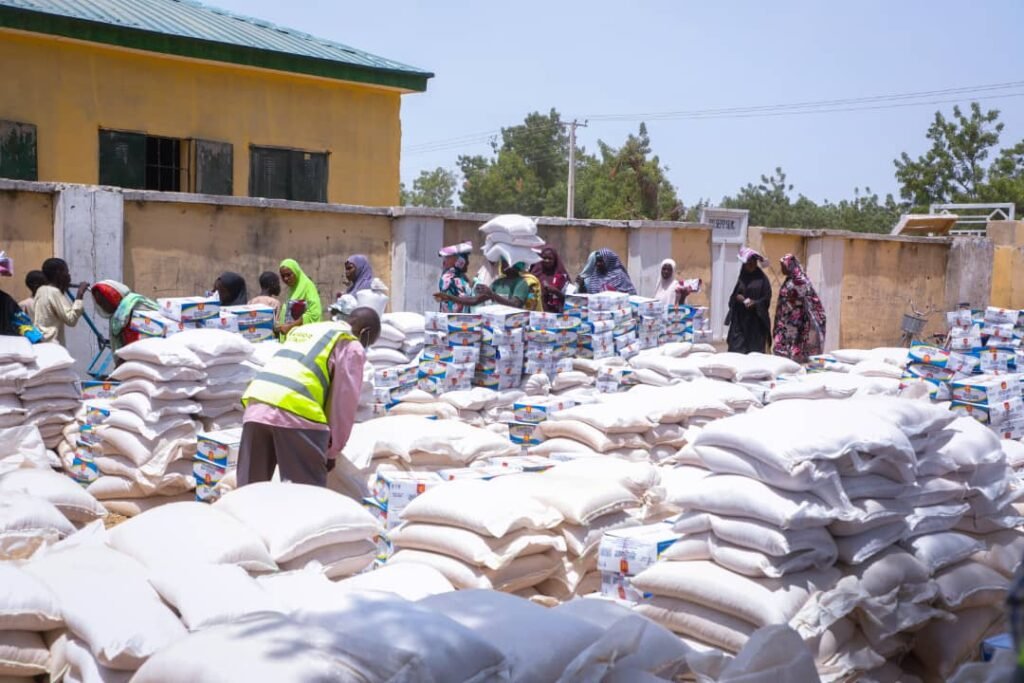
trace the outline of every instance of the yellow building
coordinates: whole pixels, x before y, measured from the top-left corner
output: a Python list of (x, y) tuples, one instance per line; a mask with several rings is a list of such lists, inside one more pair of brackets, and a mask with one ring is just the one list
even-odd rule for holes
[(425, 91), (431, 73), (261, 21), (235, 15), (186, 0), (0, 0), (0, 63), (4, 66), (0, 96), (0, 177), (119, 186), (132, 188), (369, 205), (395, 205), (399, 200), (400, 98), (405, 93)]

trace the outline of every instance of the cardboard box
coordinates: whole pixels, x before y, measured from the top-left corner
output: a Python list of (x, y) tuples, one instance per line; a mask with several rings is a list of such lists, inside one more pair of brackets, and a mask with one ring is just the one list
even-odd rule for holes
[(143, 335), (153, 337), (164, 337), (179, 331), (183, 328), (180, 323), (165, 316), (158, 312), (152, 311), (137, 311), (132, 314), (130, 325), (130, 329)]
[(512, 472), (516, 471), (523, 472), (540, 472), (549, 469), (556, 464), (548, 458), (543, 456), (529, 455), (521, 455), (519, 456), (504, 456), (488, 458), (487, 462), (495, 466)]
[(659, 523), (644, 526), (623, 528), (605, 532), (602, 537), (598, 552), (598, 569), (603, 572), (616, 573), (627, 576), (635, 576), (651, 566), (660, 559), (662, 553), (681, 538), (681, 534), (674, 531), (669, 524)]
[(931, 365), (938, 367), (946, 367), (949, 359), (949, 354), (943, 349), (934, 346), (922, 344), (916, 344), (911, 347), (908, 354), (910, 362)]
[(665, 315), (667, 307), (665, 303), (651, 298), (636, 296), (630, 296), (629, 301), (635, 315), (643, 316), (660, 317)]
[(160, 307), (160, 312), (166, 317), (172, 320), (182, 322), (205, 320), (217, 316), (220, 310), (219, 298), (215, 296), (211, 297), (194, 296), (190, 297), (159, 298), (157, 302)]
[(536, 330), (550, 330), (554, 331), (565, 330), (574, 330), (580, 326), (580, 320), (576, 317), (558, 313), (536, 312), (529, 313), (529, 328)]
[(93, 454), (90, 448), (83, 444), (79, 444), (74, 450), (71, 455), (71, 464), (67, 471), (68, 475), (77, 482), (85, 486), (91, 483), (100, 477), (100, 473), (93, 459)]
[(218, 466), (204, 460), (196, 458), (193, 462), (193, 476), (195, 480), (195, 488), (196, 500), (200, 502), (213, 502), (220, 496), (215, 490), (216, 486), (227, 473), (234, 468)]
[(384, 510), (394, 513), (400, 512), (410, 502), (429, 488), (444, 482), (437, 473), (424, 471), (409, 471), (386, 470), (378, 472), (373, 488), (373, 498)]
[(488, 305), (477, 308), (477, 313), (481, 315), (483, 325), (495, 332), (504, 332), (518, 329), (526, 325), (531, 314), (524, 310), (502, 305)]
[(438, 474), (444, 481), (450, 481), (468, 479), (489, 480), (498, 476), (502, 476), (523, 471), (512, 467), (506, 468), (499, 465), (487, 465), (483, 466), (456, 468), (450, 468), (439, 470)]
[(615, 573), (601, 572), (601, 593), (603, 596), (630, 603), (638, 603), (650, 598), (652, 594), (645, 594), (633, 587), (628, 577)]
[(545, 440), (544, 436), (540, 433), (539, 424), (535, 423), (517, 422), (508, 422), (509, 428), (510, 440), (512, 443), (528, 445), (537, 445), (541, 443)]
[(984, 322), (991, 324), (1005, 324), (1016, 325), (1021, 313), (1020, 310), (1012, 309), (1005, 309), (991, 306), (986, 308), (984, 315)]
[[(400, 525), (402, 521), (400, 518), (400, 510), (392, 511), (373, 498), (363, 498), (362, 501), (363, 506), (381, 525), (385, 530), (385, 535)], [(380, 555), (380, 546), (378, 543), (378, 558)], [(386, 540), (390, 543), (390, 538)]]
[(947, 328), (967, 328), (973, 325), (972, 315), (970, 310), (963, 309), (946, 313)]
[(267, 341), (274, 338), (274, 325), (271, 321), (270, 323), (259, 323), (254, 325), (242, 326), (239, 327), (239, 334), (248, 341), (255, 343)]
[(950, 351), (946, 367), (957, 373), (966, 375), (971, 374), (979, 368), (980, 364), (980, 358), (975, 356), (954, 351)]
[(513, 412), (517, 422), (536, 424), (547, 420), (549, 415), (558, 411), (574, 407), (576, 404), (574, 400), (554, 397), (524, 399), (513, 404)]
[(954, 400), (950, 403), (950, 411), (961, 417), (971, 417), (986, 425), (990, 423), (989, 406), (985, 405)]
[(239, 326), (246, 327), (269, 323), (272, 327), (275, 320), (275, 316), (274, 309), (268, 306), (258, 305), (240, 305), (223, 307), (220, 311), (232, 314), (237, 317)]
[(240, 333), (239, 321), (236, 315), (221, 310), (218, 315), (202, 321), (204, 329), (217, 329), (233, 333)]
[(613, 333), (616, 325), (614, 321), (610, 320), (596, 321), (581, 321), (578, 331), (581, 340), (584, 335), (597, 335)]
[(97, 399), (110, 400), (116, 397), (116, 390), (120, 382), (105, 380), (85, 380), (81, 382), (82, 386), (81, 397), (84, 400), (95, 400)]
[(197, 434), (197, 446), (196, 459), (201, 460), (220, 467), (226, 467), (237, 463), (238, 451), (241, 439), (242, 427)]
[(622, 309), (629, 310), (629, 294), (618, 292), (601, 292), (589, 296), (588, 305), (590, 311), (602, 311)]
[(908, 374), (918, 378), (935, 380), (944, 382), (952, 380), (958, 374), (953, 370), (946, 367), (939, 367), (923, 363), (909, 363), (906, 369)]
[(84, 418), (85, 424), (92, 425), (99, 425), (104, 424), (111, 414), (111, 408), (107, 405), (99, 403), (84, 403), (85, 413)]
[(1015, 375), (1008, 375), (992, 376), (980, 375), (971, 378), (954, 380), (950, 382), (952, 398), (956, 401), (981, 404), (993, 404), (1021, 397), (1021, 386), (1019, 376)]
[(1019, 396), (1003, 401), (988, 404), (990, 424), (998, 431), (1007, 423), (1024, 421), (1024, 400)]

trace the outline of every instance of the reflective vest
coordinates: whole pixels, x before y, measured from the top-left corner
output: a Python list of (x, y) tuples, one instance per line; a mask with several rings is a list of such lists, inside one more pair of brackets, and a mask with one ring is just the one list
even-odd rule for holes
[(289, 332), (283, 345), (255, 377), (243, 394), (242, 403), (247, 407), (251, 399), (276, 407), (317, 423), (328, 423), (325, 408), (331, 385), (328, 361), (338, 340), (355, 340), (349, 324), (334, 322), (325, 322), (297, 326)]

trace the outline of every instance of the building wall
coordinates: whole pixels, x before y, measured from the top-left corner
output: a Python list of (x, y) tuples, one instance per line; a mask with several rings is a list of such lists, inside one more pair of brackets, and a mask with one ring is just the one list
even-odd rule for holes
[(169, 202), (147, 202), (125, 201), (124, 220), (125, 281), (138, 291), (152, 297), (196, 294), (211, 289), (215, 279), (223, 271), (237, 271), (246, 279), (250, 296), (259, 294), (258, 277), (262, 271), (278, 269), (281, 259), (294, 258), (317, 286), (325, 306), (334, 301), (336, 293), (344, 290), (344, 263), (351, 254), (362, 253), (369, 257), (376, 276), (388, 284), (391, 279), (390, 246), (390, 219), (385, 215), (280, 209)]
[(0, 251), (4, 251), (14, 259), (14, 277), (0, 282), (0, 288), (19, 301), (30, 294), (24, 283), (25, 275), (28, 271), (39, 269), (44, 260), (54, 255), (53, 242), (54, 196), (46, 192), (22, 192), (10, 190), (0, 190)]
[(994, 244), (994, 251), (991, 296), (991, 305), (1007, 308), (1024, 308), (1024, 221), (999, 221), (989, 223), (987, 234)]
[[(244, 275), (254, 295), (260, 271), (276, 268), (282, 258), (295, 257), (317, 283), (326, 304), (343, 288), (343, 262), (353, 253), (367, 253), (378, 277), (396, 288), (395, 275), (405, 264), (392, 261), (393, 247), (407, 238), (397, 226), (407, 212), (389, 209), (228, 198), (208, 198), (168, 193), (102, 191), (105, 206), (123, 201), (123, 220), (118, 210), (90, 216), (88, 204), (67, 212), (62, 225), (54, 225), (60, 198), (68, 211), (76, 193), (88, 195), (93, 188), (0, 181), (0, 246), (15, 258), (17, 277), (0, 285), (18, 298), (23, 297), (22, 276), (54, 253), (54, 234), (60, 231), (70, 258), (81, 258), (82, 245), (101, 244), (98, 231), (118, 234), (108, 243), (117, 245), (123, 231), (124, 281), (150, 296), (191, 295), (209, 289), (220, 272), (233, 269)], [(869, 347), (893, 344), (899, 340), (901, 319), (911, 297), (918, 308), (936, 307), (941, 313), (956, 303), (948, 299), (948, 284), (976, 271), (1019, 272), (1024, 266), (1024, 247), (998, 245), (993, 268), (991, 258), (958, 260), (950, 273), (950, 239), (861, 236), (815, 231), (752, 230), (750, 244), (761, 247), (771, 261), (768, 273), (776, 293), (782, 281), (776, 258), (787, 251), (806, 256), (809, 247), (826, 241), (841, 242), (840, 258), (821, 261), (832, 284), (814, 280), (822, 296), (839, 302), (839, 313), (830, 310), (830, 325), (839, 324), (841, 347)], [(574, 276), (591, 250), (605, 245), (627, 258), (630, 235), (643, 239), (643, 230), (665, 233), (665, 225), (635, 227), (624, 223), (566, 224), (562, 219), (541, 219), (541, 233), (562, 252)], [(709, 231), (701, 226), (679, 224), (671, 229), (671, 252), (685, 277), (709, 278)], [(477, 229), (486, 217), (446, 212), (424, 219), (413, 235), (432, 230), (431, 246), (468, 239), (480, 245)], [(406, 240), (403, 259), (417, 262), (425, 275), (414, 287), (432, 291), (440, 265), (435, 246), (428, 249)], [(1024, 306), (1024, 291), (1006, 277), (992, 279), (993, 301)], [(943, 327), (942, 315), (934, 314), (928, 332), (940, 332)]]
[(706, 229), (681, 229), (672, 231), (671, 244), (671, 256), (676, 262), (679, 276), (686, 279), (699, 278), (703, 281), (703, 287), (701, 292), (688, 296), (686, 303), (705, 307), (709, 304), (710, 285), (712, 268), (711, 263), (711, 231)]
[(899, 342), (903, 312), (910, 312), (908, 299), (912, 299), (916, 308), (923, 311), (933, 307), (939, 312), (931, 315), (924, 333), (928, 334), (944, 332), (946, 270), (949, 246), (946, 242), (901, 241), (872, 239), (848, 239), (846, 243), (842, 298), (842, 325), (841, 346), (850, 348), (895, 345)]
[(398, 200), (400, 139), (400, 92), (319, 78), (205, 62), (0, 29), (0, 61), (4, 66), (4, 94), (0, 99), (0, 118), (37, 125), (39, 180), (94, 184), (98, 182), (98, 129), (105, 128), (180, 138), (197, 138), (233, 143), (233, 188), (236, 196), (248, 195), (249, 144), (329, 151), (328, 202), (376, 206), (395, 205)]

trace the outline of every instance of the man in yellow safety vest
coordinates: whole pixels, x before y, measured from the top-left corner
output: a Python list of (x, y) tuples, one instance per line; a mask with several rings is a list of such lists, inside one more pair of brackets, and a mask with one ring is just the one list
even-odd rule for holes
[(323, 486), (351, 432), (362, 387), (366, 348), (375, 343), (380, 333), (380, 319), (374, 310), (366, 307), (353, 310), (348, 323), (326, 322), (300, 325), (289, 332), (281, 348), (253, 379), (241, 399), (245, 408), (238, 460), (237, 486), (271, 479), (276, 465), (282, 480)]

